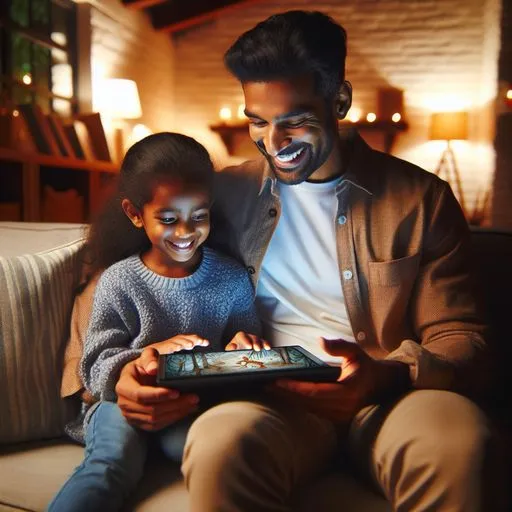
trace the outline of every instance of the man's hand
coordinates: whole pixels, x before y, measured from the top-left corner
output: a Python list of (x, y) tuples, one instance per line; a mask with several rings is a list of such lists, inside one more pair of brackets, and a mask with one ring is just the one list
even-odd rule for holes
[(410, 386), (409, 367), (401, 362), (375, 360), (366, 354), (357, 344), (341, 340), (326, 340), (321, 337), (321, 342), (324, 349), (328, 354), (340, 357), (341, 369), (340, 377), (336, 383), (317, 383), (280, 379), (276, 384), (279, 391), (283, 397), (319, 415), (338, 423), (349, 422), (364, 406), (379, 402), (385, 398), (400, 394), (408, 390)]
[(177, 352), (183, 350), (192, 350), (194, 347), (199, 346), (205, 347), (209, 345), (209, 341), (195, 334), (180, 334), (166, 340), (152, 344), (147, 347), (155, 348), (159, 354), (167, 354)]
[(267, 350), (271, 349), (270, 345), (267, 341), (260, 338), (258, 336), (239, 331), (227, 345), (224, 350), (229, 351), (243, 349), (251, 349), (256, 351)]
[(155, 377), (158, 366), (158, 351), (154, 348), (146, 347), (139, 358), (126, 364), (122, 370), (115, 389), (118, 399), (117, 403), (127, 421), (131, 424), (143, 430), (150, 431), (160, 430), (187, 416), (196, 409), (199, 400), (196, 395), (188, 394), (181, 394), (175, 390), (155, 386)]

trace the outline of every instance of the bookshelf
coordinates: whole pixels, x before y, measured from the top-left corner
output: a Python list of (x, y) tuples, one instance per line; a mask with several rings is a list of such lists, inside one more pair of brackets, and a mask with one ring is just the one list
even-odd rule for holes
[[(104, 161), (82, 160), (74, 158), (46, 155), (0, 147), (0, 220), (80, 222), (89, 222), (100, 207), (119, 169), (118, 165)], [(58, 197), (63, 197), (62, 202), (58, 204), (43, 204), (43, 199), (48, 191), (46, 187), (50, 187)], [(80, 218), (68, 200), (66, 204), (66, 197), (70, 200), (75, 197), (65, 194), (71, 190), (76, 192), (75, 201), (83, 201)], [(65, 217), (69, 212), (69, 218)]]

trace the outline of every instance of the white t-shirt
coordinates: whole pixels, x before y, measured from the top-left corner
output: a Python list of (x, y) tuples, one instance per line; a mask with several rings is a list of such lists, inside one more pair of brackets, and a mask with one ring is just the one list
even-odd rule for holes
[(337, 211), (336, 186), (341, 182), (340, 178), (326, 183), (312, 183), (306, 182), (296, 185), (277, 184), (281, 202), (281, 216), (263, 261), (257, 288), (257, 303), (267, 339), (275, 346), (300, 345), (329, 363), (340, 361), (326, 354), (319, 345), (318, 337), (337, 338), (354, 341), (354, 336), (347, 314), (341, 284), (336, 247), (335, 219)]

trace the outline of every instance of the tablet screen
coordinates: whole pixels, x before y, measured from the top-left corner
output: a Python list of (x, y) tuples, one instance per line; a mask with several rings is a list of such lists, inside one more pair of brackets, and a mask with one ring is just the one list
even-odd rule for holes
[(306, 368), (311, 368), (325, 366), (320, 362), (315, 361), (295, 347), (282, 347), (269, 350), (256, 351), (252, 350), (241, 350), (221, 352), (210, 352), (179, 353), (167, 355), (165, 367), (165, 379), (196, 377), (208, 375), (235, 374), (239, 373)]

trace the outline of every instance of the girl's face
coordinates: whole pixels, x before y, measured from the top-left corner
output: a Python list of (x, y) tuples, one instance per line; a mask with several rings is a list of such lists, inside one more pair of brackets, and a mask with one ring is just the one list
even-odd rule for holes
[[(151, 249), (142, 257), (145, 264), (152, 270), (162, 275), (170, 277), (183, 277), (191, 274), (199, 264), (201, 256), (198, 250), (208, 237), (210, 229), (210, 196), (204, 189), (193, 187), (177, 180), (163, 182), (154, 186), (152, 199), (144, 205), (138, 216), (139, 227), (143, 227), (152, 245)], [(136, 226), (138, 220), (129, 215)]]

